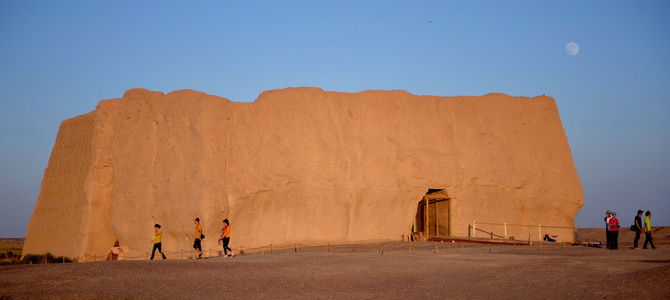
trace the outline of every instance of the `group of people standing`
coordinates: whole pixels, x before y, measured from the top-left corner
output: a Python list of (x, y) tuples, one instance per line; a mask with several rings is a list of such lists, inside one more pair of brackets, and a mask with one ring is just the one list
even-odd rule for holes
[[(638, 210), (634, 220), (634, 224), (629, 228), (636, 233), (633, 245), (633, 249), (639, 249), (638, 244), (642, 232), (645, 232), (645, 240), (642, 249), (647, 249), (648, 245), (650, 245), (652, 249), (656, 249), (653, 243), (651, 223), (651, 212), (647, 210), (644, 214), (645, 216), (644, 221), (642, 220), (643, 210)], [(618, 249), (618, 234), (621, 227), (616, 212), (607, 211), (604, 219), (606, 226), (606, 248), (612, 250)]]
[[(228, 219), (223, 220), (224, 225), (220, 231), (220, 235), (218, 241), (219, 246), (223, 243), (224, 257), (234, 257), (235, 255), (233, 251), (229, 246), (230, 241), (231, 229), (230, 223)], [(195, 239), (193, 245), (193, 247), (198, 254), (197, 259), (201, 259), (203, 254), (202, 247), (202, 241), (205, 237), (201, 226), (199, 217), (194, 219), (195, 229)], [(162, 256), (164, 260), (166, 257), (162, 250), (162, 234), (161, 225), (155, 223), (154, 228), (154, 239), (152, 240), (153, 246), (152, 252), (150, 260), (153, 260), (157, 249)], [(229, 250), (231, 254), (227, 254)]]

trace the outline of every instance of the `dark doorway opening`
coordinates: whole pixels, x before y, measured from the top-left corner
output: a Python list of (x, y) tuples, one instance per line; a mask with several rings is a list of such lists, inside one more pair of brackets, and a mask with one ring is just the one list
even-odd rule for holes
[(425, 196), (418, 202), (416, 215), (414, 225), (413, 236), (414, 240), (426, 240), (436, 236), (451, 236), (450, 216), (451, 212), (450, 198), (444, 189), (429, 189)]

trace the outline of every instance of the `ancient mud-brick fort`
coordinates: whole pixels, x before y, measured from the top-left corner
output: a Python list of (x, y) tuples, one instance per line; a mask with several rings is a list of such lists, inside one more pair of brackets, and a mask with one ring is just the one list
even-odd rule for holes
[(531, 98), (492, 94), (479, 97), (442, 97), (413, 95), (403, 91), (368, 91), (357, 93), (326, 92), (317, 88), (293, 88), (263, 92), (255, 102), (241, 103), (187, 89), (166, 94), (140, 89), (128, 90), (122, 99), (103, 100), (93, 112), (62, 122), (26, 236), (24, 253), (45, 253), (77, 257), (87, 254), (106, 254), (117, 243), (133, 251), (150, 251), (154, 223), (162, 224), (164, 251), (192, 248), (195, 216), (203, 221), (206, 247), (216, 248), (216, 238), (224, 218), (230, 219), (233, 230), (231, 244), (234, 248), (270, 245), (343, 243), (369, 241), (397, 241), (413, 232), (420, 237), (448, 236), (465, 237), (486, 231), (509, 238), (539, 240), (538, 229), (544, 226), (546, 233), (557, 234), (561, 241), (571, 241), (574, 218), (583, 203), (582, 190), (554, 99), (545, 95)]

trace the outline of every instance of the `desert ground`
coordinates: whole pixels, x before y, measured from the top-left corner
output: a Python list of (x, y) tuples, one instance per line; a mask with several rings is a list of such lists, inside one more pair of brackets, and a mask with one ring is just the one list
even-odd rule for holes
[[(656, 228), (654, 238), (657, 250), (632, 250), (632, 231), (622, 231), (618, 250), (590, 247), (549, 244), (520, 246), (464, 243), (399, 242), (377, 243), (277, 249), (240, 255), (233, 258), (215, 257), (200, 260), (186, 259), (115, 261), (41, 265), (13, 265), (0, 267), (0, 299), (251, 299), (303, 299), (326, 298), (399, 299), (489, 299), (543, 298), (550, 299), (581, 298), (621, 299), (625, 298), (670, 299), (670, 227)], [(577, 232), (583, 240), (603, 239), (604, 229), (584, 229)]]

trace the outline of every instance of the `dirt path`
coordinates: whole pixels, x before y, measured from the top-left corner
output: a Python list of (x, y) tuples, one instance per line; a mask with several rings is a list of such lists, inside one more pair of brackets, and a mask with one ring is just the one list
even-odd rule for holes
[(370, 298), (405, 299), (409, 298), (442, 299), (595, 298), (646, 298), (653, 299), (670, 298), (670, 244), (657, 238), (659, 248), (655, 250), (632, 250), (626, 247), (616, 251), (575, 246), (569, 247), (548, 247), (468, 245), (445, 243), (438, 244), (438, 254), (433, 243), (414, 243), (412, 251), (407, 251), (405, 243), (386, 243), (384, 254), (380, 254), (378, 245), (360, 245), (353, 254), (349, 246), (333, 247), (328, 254), (322, 251), (280, 251), (264, 255), (239, 255), (234, 258), (215, 258), (199, 260), (117, 261), (67, 264), (6, 266), (0, 268), (0, 299), (121, 299), (250, 299)]

